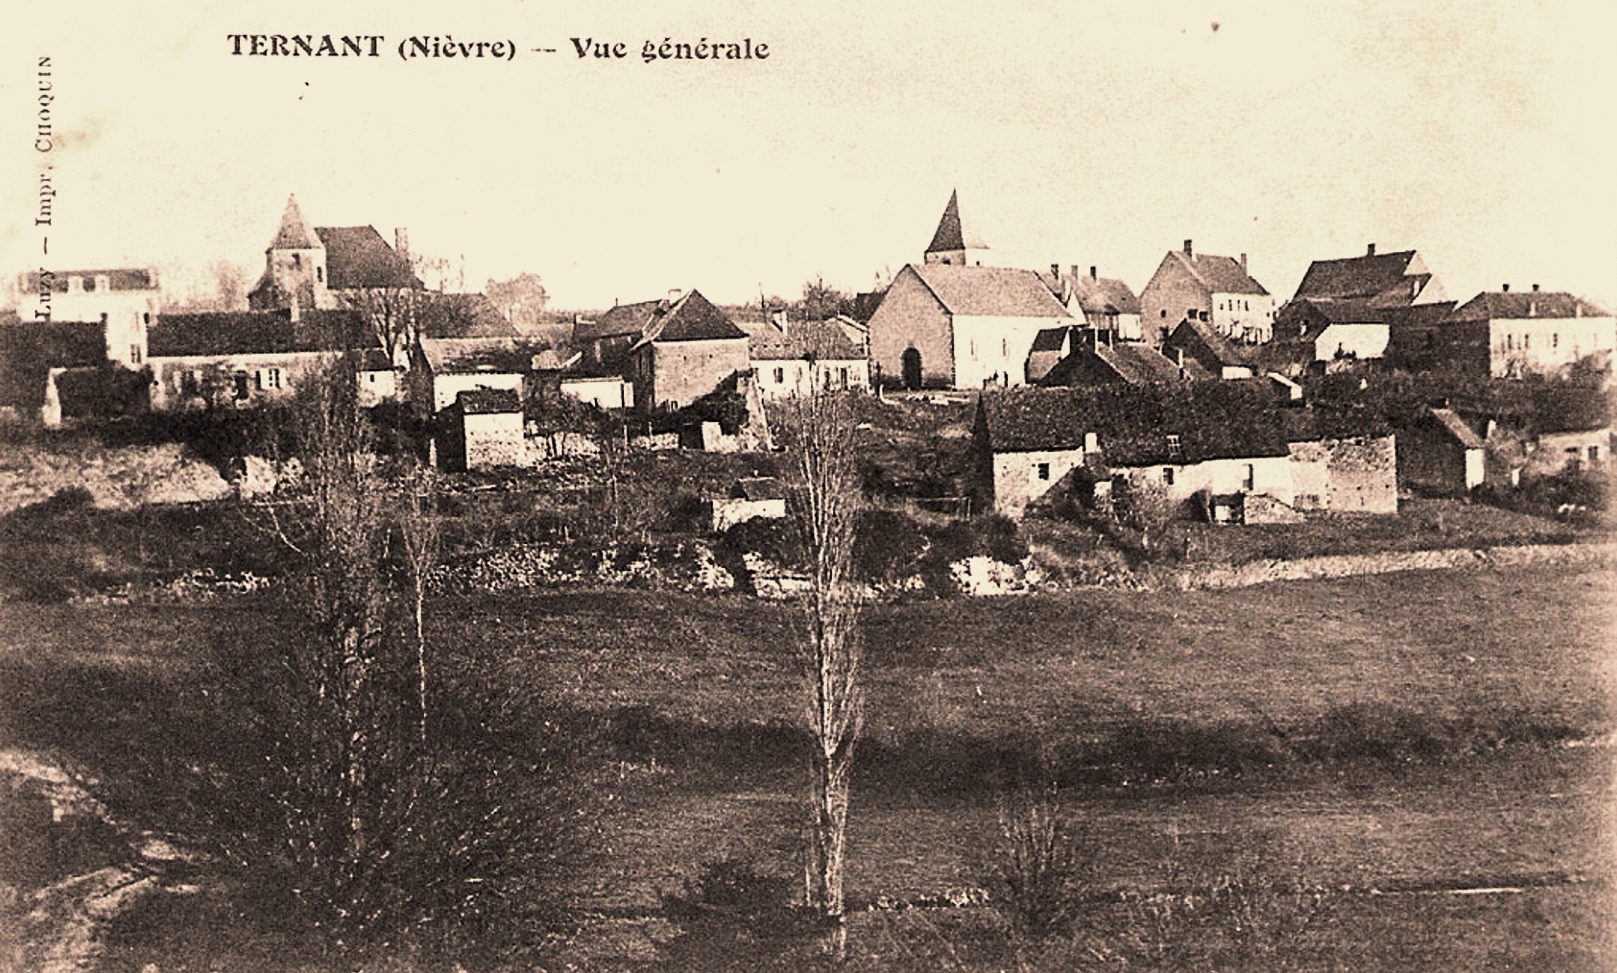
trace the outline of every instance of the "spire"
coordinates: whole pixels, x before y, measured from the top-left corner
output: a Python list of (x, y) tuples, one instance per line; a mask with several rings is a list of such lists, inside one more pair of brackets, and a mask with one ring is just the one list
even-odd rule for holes
[(988, 249), (987, 245), (973, 232), (964, 227), (960, 216), (957, 191), (952, 191), (951, 195), (931, 243), (926, 252), (930, 254), (943, 252)]
[(271, 243), (269, 249), (318, 249), (321, 245), (303, 216), (294, 195), (290, 195), (276, 234)]

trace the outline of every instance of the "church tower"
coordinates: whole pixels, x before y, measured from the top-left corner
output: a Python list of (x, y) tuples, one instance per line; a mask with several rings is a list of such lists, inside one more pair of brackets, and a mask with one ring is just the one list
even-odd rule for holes
[(924, 257), (925, 264), (944, 264), (960, 266), (972, 266), (981, 265), (988, 249), (987, 245), (972, 231), (963, 226), (960, 214), (957, 191), (953, 190), (937, 229)]
[(255, 310), (292, 310), (295, 319), (299, 312), (333, 306), (328, 289), (326, 251), (320, 239), (303, 217), (294, 195), (289, 198), (276, 233), (266, 251), (266, 267), (262, 277), (249, 295), (249, 306)]

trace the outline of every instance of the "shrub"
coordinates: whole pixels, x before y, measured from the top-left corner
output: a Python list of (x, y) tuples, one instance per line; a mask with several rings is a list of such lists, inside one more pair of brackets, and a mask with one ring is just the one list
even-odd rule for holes
[(1000, 840), (996, 849), (995, 902), (1017, 934), (1037, 941), (1069, 932), (1076, 920), (1082, 891), (1082, 870), (1088, 852), (1082, 845), (1083, 836), (1072, 818), (1063, 810), (1055, 784), (1031, 785), (1023, 784), (1001, 795), (999, 805)]
[(896, 581), (915, 573), (928, 544), (925, 534), (912, 518), (901, 512), (882, 508), (868, 508), (860, 512), (853, 550), (854, 571), (863, 580), (876, 583)]

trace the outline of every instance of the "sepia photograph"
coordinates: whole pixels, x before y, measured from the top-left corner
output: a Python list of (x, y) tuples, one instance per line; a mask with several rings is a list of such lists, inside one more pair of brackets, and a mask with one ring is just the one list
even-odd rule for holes
[(1617, 380), (1617, 132), (1611, 121), (1617, 10), (1583, 0), (1076, 0), (823, 0), (160, 3), (63, 0), (11, 10), (0, 44), (0, 970), (22, 973), (1067, 973), (1617, 971), (1617, 513), (1610, 504)]

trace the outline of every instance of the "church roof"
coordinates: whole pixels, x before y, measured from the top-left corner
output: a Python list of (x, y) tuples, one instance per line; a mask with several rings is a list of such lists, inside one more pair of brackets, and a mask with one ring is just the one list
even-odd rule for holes
[(915, 273), (949, 313), (956, 315), (1022, 317), (1069, 318), (1070, 314), (1050, 292), (1035, 272), (1023, 269), (937, 264), (912, 265), (905, 268)]
[(334, 290), (378, 288), (418, 288), (423, 285), (413, 272), (407, 259), (392, 248), (372, 226), (351, 227), (320, 227), (314, 230), (326, 250), (327, 279), (328, 287)]
[(927, 253), (942, 252), (967, 249), (988, 249), (987, 244), (971, 229), (964, 226), (960, 215), (957, 190), (952, 192), (931, 243), (927, 249)]
[(302, 214), (294, 195), (289, 197), (278, 228), (269, 249), (314, 249), (322, 246)]

